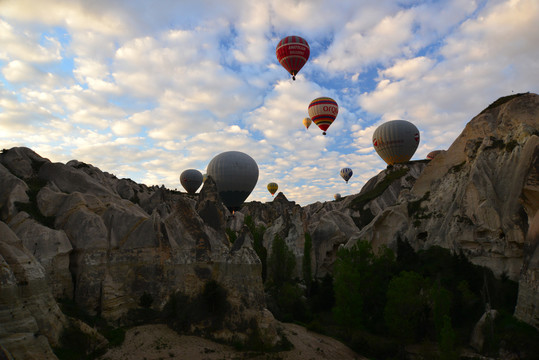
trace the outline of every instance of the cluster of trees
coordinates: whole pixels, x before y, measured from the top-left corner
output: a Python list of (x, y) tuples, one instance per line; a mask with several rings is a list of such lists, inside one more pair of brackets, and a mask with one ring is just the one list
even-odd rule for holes
[[(481, 352), (486, 355), (497, 355), (501, 344), (506, 350), (519, 352), (524, 359), (526, 354), (539, 353), (533, 338), (539, 334), (536, 330), (511, 317), (516, 303), (518, 285), (504, 276), (496, 278), (490, 270), (471, 264), (463, 254), (452, 254), (446, 249), (435, 247), (417, 253), (405, 242), (399, 242), (397, 254), (387, 248), (374, 252), (370, 243), (361, 240), (352, 248), (339, 250), (333, 274), (320, 279), (313, 278), (311, 271), (311, 256), (312, 242), (310, 236), (306, 233), (303, 263), (297, 267), (295, 256), (281, 237), (275, 235), (269, 257), (262, 245), (263, 227), (256, 228), (249, 218), (245, 221), (251, 229), (255, 239), (255, 246), (263, 263), (267, 305), (277, 319), (287, 322), (296, 322), (306, 325), (309, 329), (338, 338), (360, 353), (379, 359), (396, 359), (405, 358), (407, 345), (419, 344), (430, 357), (444, 359), (459, 359), (458, 349), (468, 345), (473, 328), (488, 306), (499, 311), (501, 315), (486, 336), (485, 345)], [(296, 268), (302, 269), (302, 279), (296, 276)]]

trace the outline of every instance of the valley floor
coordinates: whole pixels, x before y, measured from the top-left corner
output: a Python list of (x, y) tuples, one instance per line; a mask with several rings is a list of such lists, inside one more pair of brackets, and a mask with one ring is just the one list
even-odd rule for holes
[(124, 343), (119, 347), (111, 349), (98, 359), (103, 360), (118, 360), (122, 359), (139, 360), (180, 359), (197, 359), (206, 360), (229, 359), (308, 359), (337, 359), (341, 360), (353, 359), (362, 360), (367, 358), (358, 355), (342, 343), (332, 338), (309, 331), (299, 325), (286, 323), (282, 324), (284, 328), (284, 333), (290, 342), (294, 344), (294, 349), (284, 352), (262, 354), (258, 355), (251, 352), (236, 351), (233, 347), (217, 343), (200, 337), (179, 335), (165, 325), (145, 325), (132, 328), (127, 331)]

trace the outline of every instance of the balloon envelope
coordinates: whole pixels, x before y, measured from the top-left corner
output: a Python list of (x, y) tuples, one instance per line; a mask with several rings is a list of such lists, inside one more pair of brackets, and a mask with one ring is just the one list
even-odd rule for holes
[(306, 128), (307, 129), (308, 129), (312, 122), (312, 121), (309, 117), (305, 117), (303, 120), (303, 124)]
[(334, 199), (337, 200), (341, 199), (341, 194), (340, 193), (336, 193), (334, 196)]
[(401, 163), (409, 161), (417, 149), (420, 139), (419, 131), (415, 125), (405, 120), (393, 120), (382, 124), (374, 131), (372, 140), (374, 148), (378, 154), (388, 165), (392, 165), (396, 163)]
[(203, 181), (203, 176), (201, 172), (195, 169), (187, 169), (182, 172), (180, 176), (180, 183), (188, 193), (193, 194), (198, 190)]
[(346, 182), (346, 184), (351, 177), (352, 177), (353, 173), (352, 169), (348, 168), (342, 168), (340, 171), (340, 175)]
[(207, 169), (207, 174), (215, 181), (220, 197), (224, 204), (230, 211), (234, 211), (238, 210), (254, 188), (258, 180), (259, 170), (255, 160), (245, 153), (237, 151), (228, 151), (217, 155), (209, 163)]
[(279, 42), (276, 48), (276, 55), (279, 62), (292, 76), (295, 81), (295, 76), (305, 64), (309, 58), (310, 52), (310, 48), (306, 40), (298, 36), (287, 36)]
[(334, 121), (338, 114), (338, 105), (336, 101), (328, 97), (320, 97), (312, 100), (308, 108), (308, 113), (312, 121), (322, 130), (324, 135), (325, 135), (328, 128)]
[(278, 188), (278, 184), (273, 182), (272, 182), (267, 185), (268, 192), (269, 191), (272, 195), (272, 196), (274, 195)]

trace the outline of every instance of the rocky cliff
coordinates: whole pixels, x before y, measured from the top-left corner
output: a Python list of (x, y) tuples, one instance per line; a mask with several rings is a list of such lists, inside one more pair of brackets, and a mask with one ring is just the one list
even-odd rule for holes
[(245, 224), (247, 217), (264, 230), (262, 243), (269, 251), (276, 234), (284, 240), (297, 258), (296, 276), (300, 277), (306, 236), (312, 239), (312, 273), (319, 278), (332, 270), (339, 246), (352, 246), (360, 239), (370, 240), (375, 248), (384, 245), (394, 248), (398, 239), (407, 241), (417, 250), (437, 245), (465, 254), (472, 262), (489, 267), (498, 275), (504, 274), (519, 282), (519, 299), (514, 315), (539, 328), (538, 264), (539, 220), (539, 95), (520, 94), (500, 99), (471, 120), (449, 149), (430, 160), (415, 161), (390, 167), (371, 179), (359, 193), (334, 201), (301, 207), (280, 193), (270, 203), (250, 202), (232, 217), (221, 203), (211, 177), (206, 181), (199, 195), (190, 195), (155, 186), (149, 187), (127, 179), (119, 179), (91, 165), (74, 160), (64, 164), (51, 162), (27, 148), (4, 150), (0, 155), (0, 345), (18, 358), (54, 358), (50, 346), (58, 344), (62, 330), (70, 321), (59, 309), (57, 300), (68, 299), (91, 315), (98, 315), (114, 325), (128, 324), (130, 311), (141, 308), (141, 299), (150, 297), (153, 310), (161, 310), (176, 291), (192, 297), (198, 295), (210, 279), (226, 287), (231, 306), (226, 319), (226, 330), (212, 335), (229, 340), (233, 335), (248, 336), (245, 324), (255, 321), (269, 341), (276, 341), (277, 325), (265, 307), (261, 262), (253, 248), (253, 236)]
[(226, 210), (220, 202), (213, 180), (209, 180), (198, 198), (156, 187), (148, 187), (102, 172), (98, 168), (76, 161), (65, 164), (51, 162), (26, 148), (13, 148), (0, 154), (0, 214), (0, 261), (2, 265), (0, 307), (0, 343), (17, 358), (49, 358), (53, 356), (49, 345), (57, 345), (66, 320), (54, 299), (70, 299), (90, 315), (97, 315), (116, 325), (129, 324), (129, 310), (139, 308), (143, 296), (150, 297), (153, 309), (160, 310), (175, 292), (195, 297), (209, 280), (214, 280), (226, 288), (230, 305), (226, 321), (228, 327), (213, 336), (228, 339), (245, 333), (245, 324), (254, 320), (270, 342), (277, 336), (272, 316), (265, 307), (260, 261), (252, 248), (250, 234), (243, 235), (241, 245), (232, 247), (225, 233)]

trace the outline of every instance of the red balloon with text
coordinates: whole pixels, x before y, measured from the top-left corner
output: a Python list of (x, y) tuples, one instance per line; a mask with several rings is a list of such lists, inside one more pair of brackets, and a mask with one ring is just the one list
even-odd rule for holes
[(298, 36), (287, 36), (279, 42), (276, 48), (276, 55), (279, 62), (292, 76), (294, 81), (297, 74), (305, 64), (309, 58), (310, 54), (310, 48), (306, 40)]

